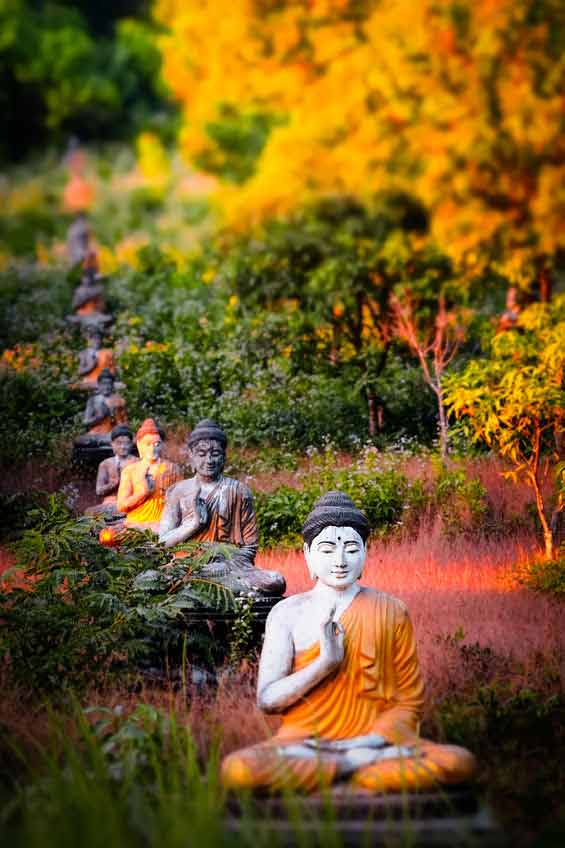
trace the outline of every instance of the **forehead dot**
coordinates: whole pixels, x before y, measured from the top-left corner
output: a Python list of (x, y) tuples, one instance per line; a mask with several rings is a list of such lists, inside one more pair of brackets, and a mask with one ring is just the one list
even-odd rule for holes
[(337, 540), (340, 541), (341, 541), (341, 536), (337, 536)]

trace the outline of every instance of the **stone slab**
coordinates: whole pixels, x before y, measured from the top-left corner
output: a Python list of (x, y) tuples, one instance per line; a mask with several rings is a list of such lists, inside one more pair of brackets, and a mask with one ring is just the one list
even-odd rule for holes
[(304, 797), (273, 797), (243, 801), (233, 798), (229, 799), (226, 810), (226, 827), (229, 834), (237, 836), (259, 831), (264, 838), (271, 836), (276, 844), (290, 848), (296, 846), (335, 843), (352, 848), (371, 846), (387, 848), (424, 848), (438, 846), (479, 846), (487, 848), (504, 845), (505, 841), (490, 812), (470, 789), (442, 790), (431, 792), (376, 795), (354, 791), (346, 787), (336, 787), (324, 794)]

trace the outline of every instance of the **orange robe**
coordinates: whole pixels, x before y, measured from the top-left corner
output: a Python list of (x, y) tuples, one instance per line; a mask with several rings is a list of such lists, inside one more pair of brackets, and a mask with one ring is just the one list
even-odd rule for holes
[[(310, 791), (333, 782), (336, 777), (338, 760), (330, 755), (314, 758), (284, 756), (279, 749), (310, 737), (332, 740), (346, 739), (371, 733), (380, 735), (391, 744), (413, 746), (412, 755), (382, 761), (359, 769), (349, 778), (355, 785), (374, 791), (394, 791), (403, 788), (426, 788), (438, 782), (457, 783), (469, 778), (474, 770), (474, 757), (468, 752), (455, 746), (439, 745), (420, 739), (418, 734), (423, 702), (423, 689), (412, 626), (405, 606), (394, 597), (363, 587), (340, 619), (345, 631), (344, 660), (336, 670), (282, 714), (282, 726), (271, 740), (231, 754), (222, 763), (222, 780), (229, 788), (247, 788), (276, 791), (287, 788)], [(297, 671), (309, 664), (319, 655), (319, 642), (296, 654), (292, 670)]]
[[(165, 495), (168, 488), (181, 479), (180, 469), (176, 464), (163, 459), (152, 471), (156, 488), (142, 503), (128, 512), (125, 521), (125, 525), (157, 530), (163, 511), (165, 500)], [(122, 480), (129, 474), (135, 482), (135, 472), (129, 471), (138, 463), (133, 463), (122, 470)]]
[(113, 375), (115, 371), (113, 352), (111, 349), (102, 348), (96, 352), (97, 354), (97, 359), (95, 367), (92, 370), (82, 377), (79, 386), (85, 388), (92, 387), (96, 387), (99, 374), (106, 369), (110, 371)]

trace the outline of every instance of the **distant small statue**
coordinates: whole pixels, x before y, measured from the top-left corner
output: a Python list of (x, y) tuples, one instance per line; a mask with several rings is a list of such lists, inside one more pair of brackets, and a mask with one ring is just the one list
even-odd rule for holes
[(94, 325), (87, 325), (85, 329), (85, 335), (87, 339), (87, 346), (79, 354), (79, 367), (78, 371), (79, 381), (73, 387), (89, 390), (96, 390), (99, 375), (105, 369), (115, 374), (113, 351), (109, 348), (102, 348), (103, 334), (101, 327)]
[(88, 398), (83, 418), (84, 423), (88, 431), (74, 440), (73, 461), (81, 464), (98, 465), (101, 460), (112, 457), (111, 434), (112, 430), (118, 425), (128, 423), (126, 405), (125, 401), (115, 390), (115, 376), (109, 369), (103, 369), (98, 375), (95, 393)]
[(103, 369), (99, 374), (97, 380), (97, 392), (88, 399), (83, 419), (88, 431), (88, 435), (103, 436), (109, 445), (111, 431), (117, 424), (127, 424), (127, 414), (125, 400), (114, 391), (115, 383), (115, 375), (108, 369)]
[(125, 527), (157, 531), (163, 510), (166, 490), (182, 478), (179, 467), (174, 463), (161, 458), (164, 439), (163, 432), (152, 418), (147, 418), (137, 432), (135, 437), (137, 449), (140, 457), (138, 461), (123, 468), (117, 495), (117, 510), (126, 514)]
[(280, 573), (256, 568), (254, 563), (258, 545), (258, 530), (251, 491), (243, 484), (222, 474), (226, 458), (227, 437), (222, 429), (213, 421), (203, 420), (196, 425), (188, 440), (189, 459), (195, 472), (194, 477), (178, 483), (167, 492), (164, 509), (159, 528), (159, 539), (169, 548), (190, 541), (229, 543), (239, 548), (230, 560), (219, 556), (199, 573), (225, 585), (229, 590), (257, 595), (281, 596), (286, 588), (284, 577)]
[(74, 315), (68, 316), (68, 320), (83, 326), (92, 325), (104, 326), (112, 321), (112, 317), (105, 312), (105, 293), (103, 283), (104, 278), (98, 271), (98, 264), (95, 252), (90, 252), (84, 261), (81, 280), (73, 295), (72, 304)]
[(424, 694), (412, 625), (404, 603), (382, 592), (358, 584), (365, 562), (369, 526), (366, 516), (342, 492), (330, 492), (319, 499), (303, 526), (304, 552), (314, 587), (307, 592), (296, 594), (278, 603), (269, 614), (258, 674), (257, 703), (265, 713), (281, 715), (282, 723), (273, 738), (230, 754), (222, 764), (222, 781), (227, 788), (268, 792), (289, 790), (311, 792), (341, 780), (361, 792), (383, 793), (428, 789), (444, 784), (457, 784), (471, 779), (477, 767), (472, 753), (458, 746), (437, 744), (419, 736)]
[(117, 510), (117, 493), (121, 477), (121, 472), (126, 466), (138, 461), (138, 457), (132, 454), (133, 440), (131, 431), (128, 426), (122, 424), (115, 427), (110, 434), (110, 438), (113, 456), (102, 461), (98, 468), (96, 483), (96, 495), (103, 499), (101, 503), (86, 509), (85, 514), (90, 515), (103, 514), (109, 517), (116, 517), (120, 515)]
[(86, 214), (80, 211), (69, 227), (67, 234), (67, 252), (71, 265), (75, 266), (83, 263), (91, 251), (91, 229)]

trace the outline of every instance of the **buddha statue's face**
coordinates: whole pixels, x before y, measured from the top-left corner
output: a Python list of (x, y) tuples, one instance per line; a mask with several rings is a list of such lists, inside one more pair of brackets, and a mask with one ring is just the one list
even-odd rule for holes
[(127, 457), (131, 453), (132, 443), (132, 439), (126, 435), (122, 435), (112, 440), (112, 448), (114, 453), (118, 458), (123, 459)]
[(207, 482), (217, 480), (221, 474), (225, 463), (225, 452), (220, 442), (213, 440), (201, 440), (188, 450), (189, 460), (195, 472), (201, 480)]
[(161, 456), (163, 445), (161, 437), (157, 434), (146, 434), (136, 443), (141, 460), (145, 460), (151, 464), (158, 462)]
[(321, 531), (312, 541), (311, 545), (304, 544), (304, 552), (311, 577), (330, 587), (339, 590), (343, 590), (354, 584), (361, 576), (366, 556), (366, 547), (360, 534), (354, 528), (329, 526)]
[(98, 387), (99, 391), (103, 396), (108, 397), (113, 394), (114, 383), (113, 379), (104, 377), (98, 381)]

